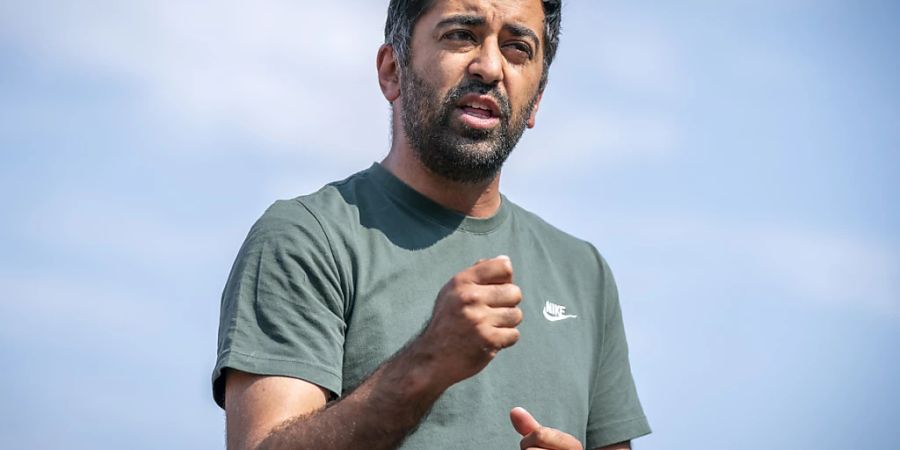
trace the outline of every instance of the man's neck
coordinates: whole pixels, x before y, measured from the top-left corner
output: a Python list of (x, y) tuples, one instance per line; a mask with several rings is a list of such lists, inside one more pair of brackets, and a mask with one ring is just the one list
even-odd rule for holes
[(435, 174), (427, 169), (415, 156), (410, 149), (399, 146), (393, 146), (387, 157), (381, 162), (382, 166), (398, 178), (418, 192), (435, 202), (447, 208), (472, 217), (485, 218), (493, 216), (501, 206), (501, 199), (499, 191), (500, 173), (490, 180), (480, 183), (461, 183), (448, 180)]

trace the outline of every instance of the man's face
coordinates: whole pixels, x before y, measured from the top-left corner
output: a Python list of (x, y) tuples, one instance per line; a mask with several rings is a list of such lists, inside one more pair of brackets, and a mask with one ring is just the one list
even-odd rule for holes
[(420, 161), (433, 173), (454, 181), (472, 183), (484, 182), (494, 177), (521, 136), (526, 126), (533, 126), (543, 66), (542, 30), (544, 14), (540, 0), (501, 1), (448, 0), (438, 1), (420, 18), (414, 29), (409, 66), (401, 69), (401, 87), (402, 121), (407, 138)]

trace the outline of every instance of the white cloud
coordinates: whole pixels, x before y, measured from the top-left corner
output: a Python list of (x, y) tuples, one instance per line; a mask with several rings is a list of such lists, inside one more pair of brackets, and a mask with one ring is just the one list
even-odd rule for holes
[(888, 246), (859, 237), (819, 230), (794, 229), (769, 225), (747, 232), (746, 241), (751, 244), (749, 249), (761, 265), (768, 267), (774, 280), (810, 300), (838, 305), (867, 308), (888, 313), (900, 313), (900, 266), (895, 253), (891, 253)]
[[(900, 260), (896, 251), (887, 244), (868, 237), (791, 223), (772, 223), (733, 222), (703, 217), (670, 216), (627, 221), (612, 226), (606, 230), (628, 235), (641, 244), (641, 248), (653, 248), (657, 252), (677, 256), (679, 262), (686, 253), (691, 257), (683, 261), (667, 270), (670, 276), (683, 277), (687, 274), (696, 275), (686, 264), (702, 264), (705, 283), (720, 283), (731, 287), (749, 285), (759, 290), (768, 292), (776, 298), (783, 298), (819, 307), (853, 310), (900, 317)], [(761, 278), (748, 282), (745, 278), (750, 273)], [(652, 285), (654, 280), (644, 280)]]
[[(234, 1), (132, 2), (93, 1), (90, 5), (49, 0), (0, 6), (0, 38), (24, 47), (28, 54), (77, 73), (112, 76), (142, 92), (147, 107), (197, 129), (239, 129), (273, 145), (265, 148), (275, 148), (302, 143), (328, 148), (328, 157), (341, 157), (365, 147), (353, 143), (371, 133), (382, 135), (387, 124), (385, 102), (381, 99), (375, 78), (374, 61), (384, 18), (383, 4), (372, 2), (298, 2), (282, 0), (268, 0), (250, 3)], [(383, 118), (354, 124), (348, 121), (354, 116)]]
[[(4, 293), (0, 306), (0, 317), (4, 317), (0, 336), (15, 339), (50, 338), (54, 335), (101, 341), (113, 336), (126, 337), (135, 341), (159, 334), (161, 324), (171, 323), (171, 318), (167, 314), (163, 302), (150, 300), (141, 289), (127, 289), (114, 282), (82, 279), (76, 276), (48, 275), (0, 277), (0, 288)], [(81, 345), (81, 341), (68, 343), (58, 342), (64, 345)], [(52, 335), (46, 336), (49, 331)]]
[(70, 191), (43, 199), (22, 216), (16, 233), (28, 242), (35, 242), (46, 248), (53, 248), (61, 253), (83, 255), (110, 264), (132, 266), (147, 271), (147, 275), (175, 275), (195, 272), (198, 265), (219, 265), (226, 261), (230, 262), (246, 232), (246, 225), (238, 227), (227, 223), (190, 223), (118, 197), (116, 194), (103, 195), (88, 191)]
[(683, 48), (686, 37), (682, 31), (672, 29), (671, 20), (663, 14), (659, 8), (649, 10), (626, 2), (570, 2), (564, 6), (563, 30), (557, 67), (590, 79), (595, 84), (604, 89), (655, 98), (679, 94), (685, 82), (684, 70), (686, 53)]
[(621, 16), (611, 16), (596, 26), (599, 35), (593, 39), (592, 54), (584, 61), (598, 73), (603, 81), (612, 82), (616, 88), (625, 88), (653, 95), (676, 93), (683, 84), (679, 60), (682, 56), (676, 45), (676, 40), (666, 35), (662, 27), (630, 18), (623, 22)]
[(575, 167), (592, 168), (599, 166), (620, 165), (635, 162), (663, 161), (671, 155), (678, 143), (677, 128), (673, 121), (663, 116), (629, 115), (607, 111), (570, 111), (551, 111), (549, 123), (541, 123), (533, 130), (526, 133), (521, 145), (509, 162), (509, 167), (522, 172), (541, 172), (564, 168), (568, 170)]

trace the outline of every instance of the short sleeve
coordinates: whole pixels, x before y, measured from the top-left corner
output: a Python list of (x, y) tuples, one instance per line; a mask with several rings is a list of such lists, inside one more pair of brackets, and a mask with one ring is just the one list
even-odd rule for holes
[(217, 361), (212, 375), (213, 395), (216, 403), (224, 408), (224, 369), (231, 368), (254, 374), (295, 377), (318, 385), (338, 395), (341, 391), (344, 332), (346, 327), (344, 319), (344, 304), (338, 267), (325, 231), (313, 213), (298, 200), (285, 200), (274, 203), (253, 226), (241, 248), (229, 276), (222, 296), (219, 327)]
[(588, 449), (593, 449), (633, 439), (651, 433), (650, 427), (641, 406), (631, 372), (622, 314), (615, 282), (608, 265), (604, 259), (597, 254), (601, 267), (601, 289), (603, 300), (602, 314), (598, 323), (602, 324), (599, 359), (592, 387), (588, 424), (586, 436)]

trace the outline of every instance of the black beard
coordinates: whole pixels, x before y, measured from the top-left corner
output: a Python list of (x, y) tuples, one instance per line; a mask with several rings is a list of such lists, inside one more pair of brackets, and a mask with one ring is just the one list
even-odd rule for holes
[[(529, 117), (537, 101), (537, 93), (519, 113), (513, 124), (509, 99), (501, 93), (495, 84), (486, 84), (476, 79), (468, 79), (449, 91), (441, 103), (437, 105), (438, 97), (437, 90), (430, 86), (409, 67), (403, 72), (402, 97), (403, 114), (402, 119), (405, 133), (418, 159), (432, 173), (454, 182), (476, 184), (491, 180), (495, 177), (524, 132)], [(477, 129), (461, 124), (454, 125), (452, 119), (460, 99), (470, 93), (491, 95), (500, 107), (500, 125), (491, 130)]]

